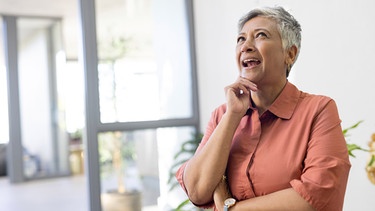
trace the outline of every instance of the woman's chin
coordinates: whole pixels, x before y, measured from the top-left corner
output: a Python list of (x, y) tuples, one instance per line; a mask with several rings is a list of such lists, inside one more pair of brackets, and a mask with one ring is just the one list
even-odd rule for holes
[(242, 71), (240, 75), (241, 77), (251, 81), (253, 78), (251, 75), (252, 74), (247, 73), (243, 71)]

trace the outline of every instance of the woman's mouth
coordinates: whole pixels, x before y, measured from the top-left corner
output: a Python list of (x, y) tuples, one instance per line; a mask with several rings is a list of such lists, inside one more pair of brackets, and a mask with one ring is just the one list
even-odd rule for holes
[(249, 68), (254, 67), (260, 64), (261, 63), (260, 60), (254, 59), (246, 59), (242, 61), (242, 66), (246, 68)]

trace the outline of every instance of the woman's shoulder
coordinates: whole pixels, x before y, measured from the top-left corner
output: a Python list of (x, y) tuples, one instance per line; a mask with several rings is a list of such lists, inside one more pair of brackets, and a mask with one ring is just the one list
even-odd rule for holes
[(315, 94), (310, 92), (306, 92), (302, 90), (301, 90), (295, 85), (289, 82), (288, 84), (289, 88), (289, 90), (293, 90), (288, 92), (295, 96), (295, 97), (299, 98), (299, 101), (311, 103), (327, 103), (331, 101), (335, 101), (332, 98), (326, 95), (320, 94)]
[(323, 108), (330, 104), (336, 106), (334, 99), (326, 95), (317, 94), (313, 94), (301, 91), (300, 99), (300, 103), (303, 105), (313, 107), (319, 108)]
[(300, 95), (303, 100), (311, 101), (316, 102), (327, 102), (333, 100), (332, 98), (326, 95), (316, 94), (314, 94), (306, 92), (301, 91), (301, 95)]

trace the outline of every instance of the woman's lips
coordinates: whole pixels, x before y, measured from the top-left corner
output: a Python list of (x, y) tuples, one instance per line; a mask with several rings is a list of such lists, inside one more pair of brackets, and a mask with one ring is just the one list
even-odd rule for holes
[(256, 66), (260, 64), (261, 63), (260, 60), (256, 59), (246, 59), (242, 61), (242, 66), (246, 68), (251, 68)]
[(253, 69), (257, 67), (261, 64), (261, 61), (259, 59), (253, 58), (250, 58), (242, 60), (242, 64), (241, 77), (251, 80), (250, 79), (253, 72)]

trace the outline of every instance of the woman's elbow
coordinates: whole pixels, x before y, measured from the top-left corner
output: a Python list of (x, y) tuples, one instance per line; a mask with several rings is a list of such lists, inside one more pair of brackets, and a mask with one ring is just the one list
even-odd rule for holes
[(201, 206), (211, 203), (213, 199), (212, 198), (212, 194), (204, 195), (206, 194), (200, 194), (195, 192), (191, 192), (193, 193), (189, 194), (189, 200), (194, 204), (198, 206), (201, 205)]
[(203, 186), (195, 185), (193, 185), (189, 187), (187, 185), (187, 193), (190, 201), (196, 205), (204, 205), (209, 203), (213, 201), (213, 191), (210, 191), (210, 188), (202, 188), (198, 188)]

